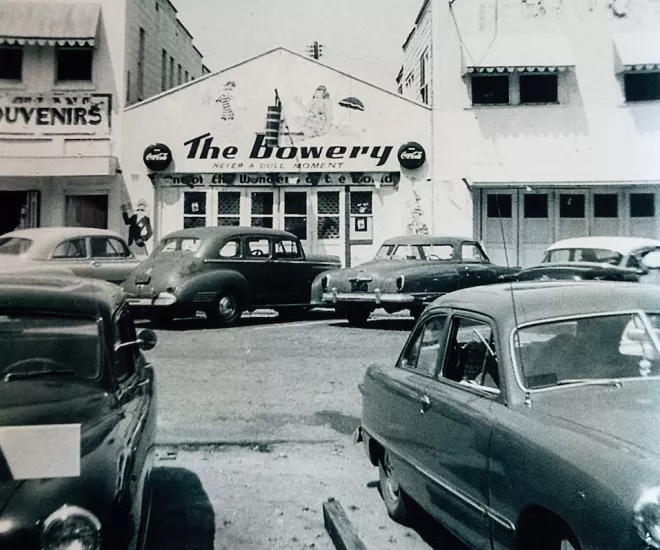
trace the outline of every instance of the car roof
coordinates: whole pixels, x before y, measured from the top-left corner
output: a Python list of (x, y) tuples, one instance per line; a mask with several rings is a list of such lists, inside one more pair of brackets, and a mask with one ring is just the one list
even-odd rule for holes
[(524, 323), (559, 317), (594, 314), (640, 309), (660, 312), (660, 288), (655, 285), (646, 284), (604, 281), (555, 281), (551, 282), (529, 282), (507, 283), (472, 287), (450, 293), (435, 300), (430, 308), (445, 307), (468, 310), (485, 314), (512, 326)]
[(119, 286), (101, 280), (77, 277), (73, 275), (57, 274), (53, 272), (35, 273), (18, 272), (13, 274), (9, 273), (0, 273), (0, 309), (55, 313), (93, 318), (103, 317), (109, 320), (114, 312), (125, 300), (125, 294)]
[(182, 237), (214, 237), (251, 236), (276, 236), (296, 238), (292, 233), (285, 231), (276, 229), (246, 226), (213, 226), (209, 227), (204, 227), (183, 229), (168, 234), (163, 239)]
[(469, 237), (453, 236), (427, 235), (403, 235), (389, 238), (384, 241), (382, 245), (398, 245), (402, 244), (419, 245), (448, 244), (454, 245), (464, 241), (477, 242), (474, 238)]
[(73, 238), (81, 236), (108, 236), (119, 237), (119, 234), (111, 230), (85, 227), (42, 227), (38, 228), (19, 229), (2, 235), (0, 237), (14, 237), (25, 238), (33, 240), (51, 239), (56, 240), (60, 240), (64, 238)]
[(660, 240), (646, 238), (622, 236), (591, 236), (589, 237), (580, 237), (561, 240), (552, 244), (547, 250), (585, 248), (595, 248), (615, 251), (625, 255), (638, 248), (649, 246), (660, 246)]

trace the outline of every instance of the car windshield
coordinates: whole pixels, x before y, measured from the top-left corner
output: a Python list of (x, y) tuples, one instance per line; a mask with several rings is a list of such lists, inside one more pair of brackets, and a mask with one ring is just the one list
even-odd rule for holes
[(197, 252), (201, 244), (201, 239), (190, 237), (175, 237), (164, 239), (159, 245), (153, 254), (160, 254), (177, 252), (192, 253)]
[(623, 256), (621, 253), (609, 249), (593, 248), (567, 248), (565, 249), (555, 249), (547, 252), (544, 259), (544, 263), (588, 262), (605, 263), (613, 265), (619, 265)]
[(34, 242), (30, 239), (14, 237), (0, 237), (0, 254), (13, 255), (20, 255), (26, 252)]
[(95, 320), (53, 316), (4, 313), (0, 312), (0, 377), (6, 381), (16, 378), (30, 378), (40, 376), (64, 374), (86, 379), (96, 379), (100, 373), (101, 357), (101, 343), (98, 326)]
[(593, 383), (622, 379), (636, 379), (660, 376), (660, 313), (633, 312), (561, 320), (536, 324), (518, 329), (514, 335), (516, 359), (524, 385), (530, 390), (562, 385)]
[(454, 247), (450, 244), (425, 244), (421, 245), (403, 244), (398, 245), (383, 245), (375, 256), (375, 259), (410, 260), (448, 261), (454, 259)]

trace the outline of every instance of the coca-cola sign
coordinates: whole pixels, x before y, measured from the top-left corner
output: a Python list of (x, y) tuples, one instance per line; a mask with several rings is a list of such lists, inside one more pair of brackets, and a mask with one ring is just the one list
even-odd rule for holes
[(402, 167), (413, 170), (421, 167), (425, 163), (426, 155), (424, 148), (418, 142), (407, 142), (400, 147), (398, 151), (398, 160)]
[(169, 167), (172, 161), (172, 153), (168, 146), (160, 143), (156, 143), (148, 146), (144, 151), (143, 158), (144, 163), (149, 170), (156, 171), (162, 171)]

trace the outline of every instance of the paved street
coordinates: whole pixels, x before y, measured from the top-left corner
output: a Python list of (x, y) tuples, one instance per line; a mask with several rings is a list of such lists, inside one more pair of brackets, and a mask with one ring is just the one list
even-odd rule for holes
[(322, 503), (329, 498), (338, 499), (368, 549), (453, 550), (461, 546), (420, 511), (414, 529), (400, 526), (388, 518), (377, 490), (378, 470), (370, 466), (362, 448), (351, 439), (360, 417), (360, 395), (357, 388), (367, 364), (395, 359), (413, 323), (403, 316), (377, 318), (364, 329), (350, 328), (345, 321), (315, 311), (306, 321), (284, 323), (260, 313), (243, 319), (239, 327), (223, 330), (205, 328), (203, 321), (182, 321), (165, 330), (158, 330), (159, 344), (151, 354), (157, 369), (159, 394), (159, 448), (149, 548), (158, 549), (334, 549), (323, 525)]

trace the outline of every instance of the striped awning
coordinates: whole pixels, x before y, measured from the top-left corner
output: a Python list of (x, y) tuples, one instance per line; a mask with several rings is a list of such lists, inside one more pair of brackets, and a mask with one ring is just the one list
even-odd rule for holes
[(19, 45), (50, 45), (93, 46), (96, 37), (100, 11), (100, 6), (96, 4), (72, 4), (17, 2), (0, 2), (0, 44)]
[(567, 38), (560, 34), (545, 35), (531, 34), (522, 35), (500, 35), (494, 39), (490, 37), (466, 37), (463, 44), (463, 61), (465, 72), (471, 73), (552, 72), (563, 71), (574, 66), (573, 52)]
[(623, 34), (615, 35), (614, 40), (615, 47), (618, 57), (620, 72), (639, 71), (660, 70), (660, 37), (659, 33), (636, 33), (634, 34)]

